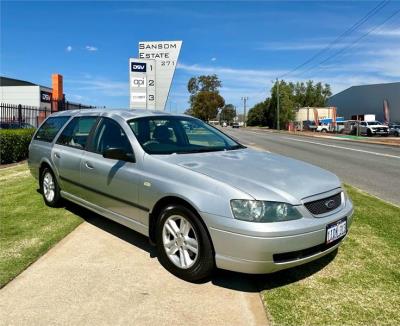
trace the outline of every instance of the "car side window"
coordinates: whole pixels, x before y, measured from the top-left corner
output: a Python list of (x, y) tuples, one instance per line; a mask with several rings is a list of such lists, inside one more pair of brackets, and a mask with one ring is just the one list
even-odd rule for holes
[(97, 119), (94, 115), (89, 117), (77, 117), (72, 120), (66, 127), (62, 132), (58, 138), (56, 143), (61, 145), (68, 146), (80, 149), (85, 149), (89, 134), (95, 123)]
[(125, 153), (129, 154), (133, 154), (132, 147), (128, 138), (123, 130), (119, 124), (115, 121), (111, 119), (107, 118), (103, 118), (97, 129), (93, 142), (93, 149), (96, 153), (103, 154), (105, 150), (112, 148), (117, 148), (122, 149)]
[(70, 116), (63, 116), (61, 117), (51, 117), (46, 120), (41, 126), (37, 132), (34, 139), (37, 140), (48, 142), (52, 142), (57, 134), (60, 130), (70, 118)]

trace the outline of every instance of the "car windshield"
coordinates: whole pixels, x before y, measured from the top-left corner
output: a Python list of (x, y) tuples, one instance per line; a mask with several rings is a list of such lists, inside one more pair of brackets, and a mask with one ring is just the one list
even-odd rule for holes
[(181, 116), (156, 116), (154, 117), (145, 117), (129, 120), (128, 123), (142, 147), (148, 154), (182, 154), (206, 152), (232, 150), (246, 148), (217, 129), (197, 119)]
[(372, 121), (367, 123), (369, 124), (367, 125), (372, 125), (370, 126), (375, 125), (380, 125), (382, 124), (378, 121)]

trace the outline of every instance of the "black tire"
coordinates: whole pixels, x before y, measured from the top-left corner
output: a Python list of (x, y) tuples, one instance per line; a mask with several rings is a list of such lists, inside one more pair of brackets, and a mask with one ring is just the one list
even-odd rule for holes
[(327, 129), (322, 129), (321, 132), (323, 133), (327, 133)]
[[(163, 209), (158, 218), (156, 228), (156, 238), (158, 257), (161, 264), (170, 272), (180, 278), (190, 282), (198, 281), (211, 275), (215, 267), (213, 246), (209, 237), (206, 229), (196, 214), (186, 207), (181, 205), (172, 205)], [(176, 266), (167, 255), (163, 242), (163, 228), (168, 218), (175, 215), (177, 215), (182, 217), (189, 221), (196, 234), (198, 243), (198, 252), (197, 257), (192, 266), (186, 269)]]
[[(60, 193), (60, 189), (57, 180), (54, 175), (54, 174), (50, 168), (46, 167), (47, 168), (44, 168), (40, 176), (40, 190), (42, 194), (45, 204), (50, 207), (58, 207), (61, 205), (62, 199)], [(52, 180), (54, 184), (54, 196), (50, 199), (46, 197), (45, 190), (44, 181), (47, 174), (51, 175)]]

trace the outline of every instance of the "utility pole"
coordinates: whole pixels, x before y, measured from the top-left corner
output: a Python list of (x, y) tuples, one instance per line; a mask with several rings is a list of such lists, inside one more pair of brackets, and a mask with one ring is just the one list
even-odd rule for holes
[(277, 130), (280, 130), (280, 121), (279, 117), (280, 113), (280, 101), (279, 86), (279, 82), (278, 78), (276, 79), (277, 85)]
[(242, 102), (243, 100), (244, 110), (244, 127), (246, 127), (246, 106), (247, 100), (250, 98), (246, 97), (241, 97)]

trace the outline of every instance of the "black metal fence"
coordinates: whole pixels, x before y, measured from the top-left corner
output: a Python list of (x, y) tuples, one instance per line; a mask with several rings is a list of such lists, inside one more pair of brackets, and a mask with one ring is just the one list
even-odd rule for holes
[(51, 109), (45, 109), (36, 107), (8, 104), (4, 103), (0, 103), (0, 129), (6, 129), (29, 128), (37, 128), (43, 120), (51, 114)]
[(91, 109), (96, 108), (95, 106), (83, 105), (83, 104), (66, 101), (58, 101), (54, 103), (52, 107), (55, 107), (55, 104), (58, 108), (58, 111), (82, 109)]
[(0, 129), (32, 128), (32, 127), (37, 128), (45, 118), (46, 118), (52, 113), (56, 111), (72, 110), (79, 109), (87, 109), (96, 108), (93, 106), (89, 106), (66, 101), (52, 101), (51, 108), (57, 108), (53, 110), (50, 108), (43, 108), (21, 105), (10, 104), (4, 103), (0, 103)]

